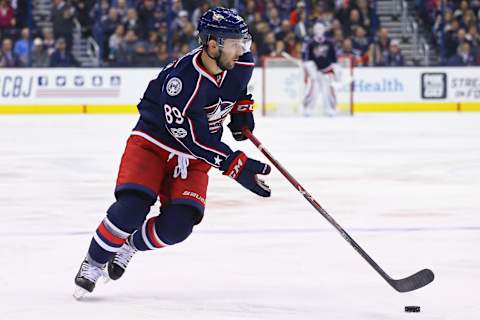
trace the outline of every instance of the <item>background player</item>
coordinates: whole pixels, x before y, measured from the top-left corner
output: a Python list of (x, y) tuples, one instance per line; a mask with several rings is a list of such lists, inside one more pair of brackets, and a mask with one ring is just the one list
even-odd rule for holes
[[(105, 274), (104, 269), (108, 262), (108, 275), (113, 279), (120, 278), (134, 253), (168, 246), (185, 240), (203, 217), (208, 179), (207, 173), (211, 167), (217, 168), (253, 192), (264, 197), (270, 197), (270, 189), (256, 175), (270, 173), (269, 165), (247, 158), (242, 151), (233, 152), (221, 139), (224, 119), (230, 114), (231, 121), (228, 126), (236, 140), (246, 140), (241, 131), (244, 126), (254, 130), (252, 99), (247, 93), (247, 86), (252, 74), (254, 63), (249, 49), (251, 41), (247, 26), (241, 17), (232, 10), (223, 8), (215, 8), (206, 12), (199, 21), (198, 30), (202, 46), (164, 68), (156, 79), (150, 82), (139, 105), (140, 118), (128, 140), (120, 165), (115, 192), (116, 201), (108, 210), (105, 218), (94, 233), (87, 255), (75, 278), (77, 289), (74, 295), (78, 299), (88, 292), (92, 292), (98, 279)], [(160, 196), (161, 214), (145, 220), (151, 207), (156, 201)]]
[(313, 27), (313, 38), (306, 45), (305, 53), (304, 57), (305, 61), (303, 65), (306, 73), (307, 81), (305, 90), (305, 94), (303, 102), (303, 111), (305, 116), (311, 116), (314, 112), (318, 96), (321, 95), (324, 112), (327, 116), (331, 116), (335, 115), (336, 105), (336, 100), (335, 93), (332, 86), (332, 82), (334, 73), (334, 64), (336, 61), (336, 57), (334, 45), (325, 37), (326, 26), (321, 23), (316, 23)]

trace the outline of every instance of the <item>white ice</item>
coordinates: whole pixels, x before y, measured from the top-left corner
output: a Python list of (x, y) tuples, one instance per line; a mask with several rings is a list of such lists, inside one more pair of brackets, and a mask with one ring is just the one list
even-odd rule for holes
[[(113, 200), (112, 194), (119, 162), (129, 132), (136, 120), (136, 115), (1, 116), (0, 124), (0, 320), (48, 319), (52, 320), (79, 319), (276, 319), (480, 319), (480, 113), (419, 113), (370, 115), (333, 118), (258, 118), (255, 134), (273, 154), (372, 257), (394, 278), (404, 277), (424, 268), (432, 268), (437, 278), (427, 287), (408, 293), (398, 293), (389, 286), (276, 170), (267, 179), (273, 191), (270, 199), (256, 197), (228, 178), (212, 171), (205, 220), (183, 244), (157, 251), (137, 254), (122, 280), (98, 285), (93, 294), (80, 303), (72, 298), (74, 276), (86, 252), (92, 234)], [(233, 143), (227, 128), (225, 141), (259, 159), (265, 159), (249, 142)], [(421, 305), (420, 314), (405, 314), (405, 305)]]

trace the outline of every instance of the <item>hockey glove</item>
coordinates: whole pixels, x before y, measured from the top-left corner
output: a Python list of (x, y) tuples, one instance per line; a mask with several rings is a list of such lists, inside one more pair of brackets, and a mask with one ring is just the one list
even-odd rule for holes
[(244, 187), (262, 197), (269, 197), (271, 193), (270, 189), (263, 180), (258, 179), (257, 174), (268, 175), (272, 168), (267, 164), (248, 158), (242, 151), (237, 151), (233, 153), (225, 160), (220, 168), (224, 175), (229, 176), (234, 179)]
[(243, 134), (242, 129), (245, 127), (253, 131), (255, 126), (253, 115), (253, 105), (254, 101), (251, 99), (251, 95), (247, 95), (246, 99), (237, 101), (234, 106), (230, 114), (231, 120), (228, 126), (231, 131), (233, 136), (235, 140), (240, 141), (247, 139), (245, 135)]

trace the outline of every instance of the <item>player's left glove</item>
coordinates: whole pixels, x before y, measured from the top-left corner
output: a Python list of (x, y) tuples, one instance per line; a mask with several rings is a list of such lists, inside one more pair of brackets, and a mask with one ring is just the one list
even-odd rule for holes
[(260, 196), (265, 197), (270, 197), (271, 191), (264, 181), (258, 179), (257, 174), (268, 175), (272, 168), (267, 164), (248, 158), (242, 151), (236, 151), (230, 155), (227, 159), (225, 159), (220, 169), (223, 173), (225, 175), (229, 176), (246, 188)]
[(240, 141), (247, 139), (247, 137), (243, 134), (242, 129), (246, 127), (252, 131), (253, 131), (255, 126), (253, 114), (253, 102), (251, 95), (247, 95), (245, 99), (240, 100), (236, 102), (230, 114), (231, 120), (228, 126), (231, 131), (233, 136), (235, 140)]

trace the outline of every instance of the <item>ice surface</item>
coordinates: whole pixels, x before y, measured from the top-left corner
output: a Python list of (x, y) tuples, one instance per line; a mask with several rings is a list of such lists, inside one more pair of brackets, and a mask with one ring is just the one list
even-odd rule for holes
[[(119, 161), (129, 132), (136, 120), (134, 115), (0, 116), (0, 320), (27, 319), (223, 319), (480, 319), (480, 114), (468, 113), (389, 114), (334, 118), (258, 118), (255, 134), (273, 154), (372, 257), (394, 278), (401, 278), (428, 267), (436, 273), (436, 281), (421, 290), (401, 294), (390, 288), (314, 209), (275, 170), (267, 179), (273, 191), (271, 199), (257, 197), (216, 172), (212, 171), (205, 220), (183, 244), (157, 251), (137, 254), (122, 280), (98, 285), (93, 295), (80, 302), (73, 299), (73, 278), (85, 254), (92, 234), (113, 199), (112, 193)], [(226, 141), (259, 159), (265, 159), (249, 142), (234, 143), (226, 131)], [(421, 314), (404, 314), (404, 305), (420, 305)]]

